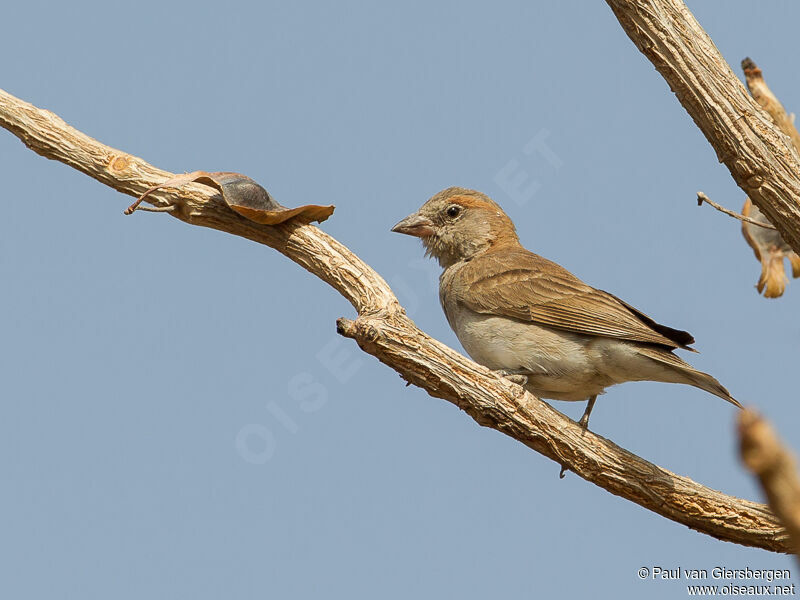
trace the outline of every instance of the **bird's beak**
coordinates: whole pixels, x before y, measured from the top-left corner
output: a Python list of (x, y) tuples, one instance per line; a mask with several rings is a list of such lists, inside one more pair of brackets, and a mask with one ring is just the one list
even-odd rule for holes
[(435, 232), (433, 222), (426, 217), (422, 216), (417, 213), (413, 213), (395, 225), (390, 231), (418, 237), (427, 237), (432, 236)]

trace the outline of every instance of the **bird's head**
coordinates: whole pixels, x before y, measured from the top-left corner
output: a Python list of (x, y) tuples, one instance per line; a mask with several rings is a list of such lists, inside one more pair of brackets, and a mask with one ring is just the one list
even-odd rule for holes
[(452, 187), (438, 193), (428, 200), (417, 212), (410, 215), (395, 225), (391, 231), (419, 237), (426, 249), (426, 254), (435, 257), (444, 269), (462, 260), (468, 260), (488, 250), (507, 245), (519, 245), (519, 241), (512, 221), (497, 204), (484, 194), (470, 189)]

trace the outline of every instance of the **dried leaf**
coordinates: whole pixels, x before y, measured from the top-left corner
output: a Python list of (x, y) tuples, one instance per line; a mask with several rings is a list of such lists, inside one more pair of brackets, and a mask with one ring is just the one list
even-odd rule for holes
[[(788, 279), (785, 272), (784, 258), (788, 258), (792, 266), (793, 277), (797, 278), (800, 274), (800, 259), (775, 229), (766, 229), (743, 221), (742, 226), (742, 232), (747, 242), (752, 248), (757, 259), (761, 262), (762, 268), (761, 274), (756, 286), (759, 293), (764, 292), (764, 296), (768, 298), (780, 297), (784, 292)], [(742, 214), (760, 222), (769, 223), (767, 219), (755, 205), (747, 198), (743, 207)]]
[(212, 172), (196, 171), (174, 177), (145, 191), (134, 204), (126, 210), (126, 214), (132, 213), (141, 202), (151, 193), (161, 188), (170, 187), (176, 188), (191, 182), (203, 184), (218, 190), (229, 207), (236, 212), (248, 219), (261, 224), (274, 225), (295, 219), (308, 223), (312, 221), (323, 222), (334, 212), (334, 206), (306, 205), (294, 208), (287, 208), (276, 202), (264, 188), (252, 179), (242, 174), (230, 172)]

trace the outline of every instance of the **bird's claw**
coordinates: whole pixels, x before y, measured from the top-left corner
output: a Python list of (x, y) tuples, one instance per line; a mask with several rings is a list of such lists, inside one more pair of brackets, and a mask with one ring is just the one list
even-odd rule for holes
[(528, 381), (528, 377), (525, 375), (514, 373), (504, 370), (498, 370), (494, 372), (501, 377), (505, 378), (512, 382), (521, 386), (526, 385)]

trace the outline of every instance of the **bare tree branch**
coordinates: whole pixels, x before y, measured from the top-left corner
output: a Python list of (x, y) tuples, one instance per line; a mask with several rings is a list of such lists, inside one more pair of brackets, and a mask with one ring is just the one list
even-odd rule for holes
[[(580, 426), (518, 386), (494, 374), (426, 335), (409, 319), (384, 280), (343, 245), (314, 226), (292, 223), (270, 226), (256, 224), (230, 210), (221, 198), (205, 186), (187, 185), (169, 195), (161, 189), (147, 199), (160, 207), (175, 206), (169, 214), (186, 222), (241, 236), (274, 248), (338, 290), (358, 311), (356, 320), (338, 319), (338, 332), (357, 341), (361, 348), (398, 372), (404, 379), (463, 409), (480, 424), (498, 430), (573, 471), (582, 478), (669, 519), (719, 539), (778, 552), (792, 551), (787, 534), (765, 505), (731, 497), (654, 465)], [(43, 156), (64, 162), (122, 193), (136, 196), (174, 176), (139, 159), (104, 145), (67, 125), (52, 112), (41, 110), (0, 90), (0, 125), (18, 136), (27, 146)]]
[(776, 433), (766, 420), (750, 410), (740, 412), (739, 421), (740, 449), (742, 460), (750, 471), (757, 476), (767, 498), (769, 505), (785, 526), (789, 534), (796, 553), (800, 550), (800, 482), (794, 457), (782, 444)]
[(643, 54), (653, 63), (716, 152), (718, 159), (726, 165), (739, 186), (777, 229), (794, 251), (800, 252), (800, 157), (789, 138), (774, 124), (772, 119), (750, 96), (710, 39), (681, 0), (606, 0), (626, 33)]

